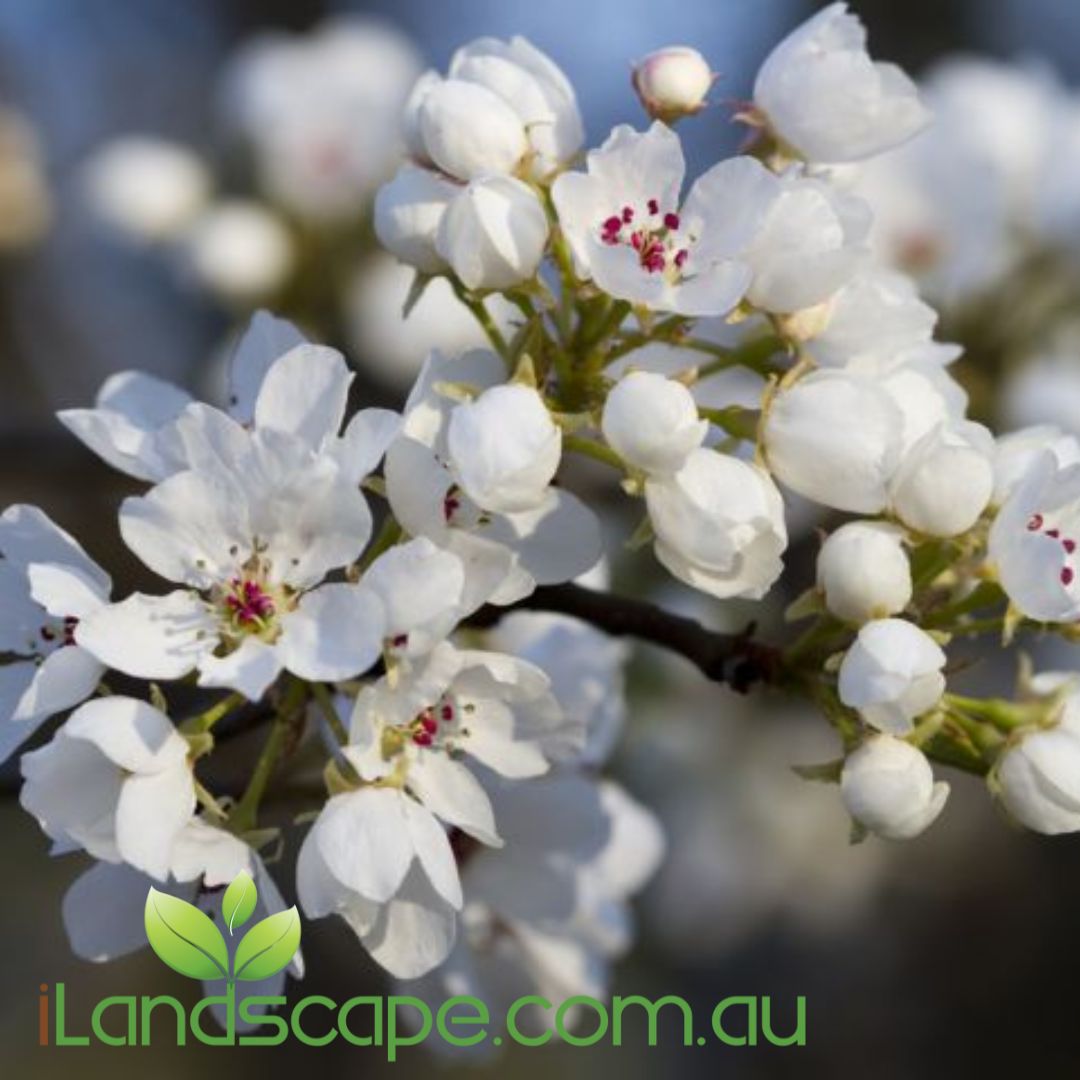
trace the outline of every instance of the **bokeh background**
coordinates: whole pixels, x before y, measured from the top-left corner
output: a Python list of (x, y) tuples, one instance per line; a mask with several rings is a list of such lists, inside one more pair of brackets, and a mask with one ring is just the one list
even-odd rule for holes
[[(391, 1067), (380, 1052), (335, 1045), (323, 1049), (63, 1051), (36, 1047), (37, 985), (64, 981), (85, 1002), (113, 993), (196, 992), (147, 953), (99, 967), (71, 957), (60, 921), (60, 896), (83, 865), (78, 856), (50, 860), (45, 839), (17, 803), (16, 769), (0, 773), (4, 882), (0, 935), (0, 1077), (203, 1076), (209, 1080), (256, 1068), (276, 1077), (316, 1066), (327, 1074), (611, 1077), (804, 1077), (1070, 1076), (1077, 1072), (1075, 968), (1080, 950), (1080, 838), (1045, 839), (1011, 829), (972, 780), (956, 776), (950, 808), (930, 833), (906, 846), (850, 844), (835, 790), (796, 779), (788, 766), (836, 755), (824, 721), (777, 701), (747, 702), (700, 681), (675, 661), (639, 649), (631, 662), (631, 726), (613, 767), (625, 784), (664, 818), (671, 848), (663, 869), (637, 905), (639, 944), (617, 969), (616, 992), (687, 997), (705, 1016), (712, 1002), (732, 994), (769, 994), (784, 1007), (798, 993), (808, 1000), (807, 1048), (680, 1048), (673, 1036), (659, 1047), (517, 1050), (487, 1065), (438, 1063), (419, 1048)], [(160, 136), (188, 147), (207, 162), (221, 191), (268, 202), (229, 116), (228, 73), (239, 48), (269, 28), (302, 32), (344, 11), (381, 18), (411, 40), (419, 64), (443, 67), (456, 46), (478, 35), (524, 34), (558, 60), (576, 86), (592, 144), (615, 123), (642, 119), (627, 82), (631, 60), (661, 45), (686, 42), (701, 50), (721, 76), (717, 99), (748, 97), (757, 65), (775, 42), (819, 5), (793, 0), (388, 0), (352, 4), (297, 0), (0, 0), (0, 105), (18, 110), (30, 132), (0, 137), (0, 147), (21, 193), (42, 183), (30, 200), (0, 200), (1, 236), (13, 236), (0, 253), (0, 503), (35, 501), (82, 539), (126, 591), (142, 580), (116, 534), (115, 506), (129, 486), (70, 438), (51, 417), (56, 409), (88, 403), (107, 374), (134, 366), (212, 394), (220, 361), (252, 298), (208, 287), (185, 257), (161, 244), (134, 244), (107, 227), (88, 199), (87, 166), (113, 138), (134, 134)], [(359, 373), (359, 396), (392, 404), (409, 382), (404, 330), (377, 317), (400, 301), (400, 280), (375, 257), (363, 219), (313, 230), (281, 213), (311, 287), (283, 287), (267, 301), (348, 352)], [(869, 0), (854, 5), (869, 27), (873, 52), (918, 74), (957, 51), (1042, 64), (1067, 86), (1080, 82), (1080, 6), (1068, 0)], [(385, 992), (381, 974), (337, 921), (304, 926), (309, 979), (300, 992), (338, 997)], [(972, 344), (969, 370), (982, 416), (1000, 415), (998, 360), (969, 315), (952, 313), (945, 326)], [(684, 126), (692, 172), (735, 150), (741, 135), (722, 104)], [(1065, 346), (1053, 362), (1054, 386), (1080, 386), (1080, 352)], [(1008, 686), (1011, 661), (974, 656), (974, 677)], [(793, 552), (792, 575), (808, 584), (814, 540), (811, 532)], [(1080, 430), (1080, 407), (1053, 390), (1063, 424)], [(711, 622), (736, 624), (745, 612), (697, 610)], [(998, 305), (1035, 304), (1034, 291), (999, 294)], [(1080, 294), (1080, 271), (1064, 267), (1061, 279)], [(678, 606), (689, 601), (674, 589), (661, 597)], [(1043, 387), (1037, 375), (1027, 398), (1038, 400)]]

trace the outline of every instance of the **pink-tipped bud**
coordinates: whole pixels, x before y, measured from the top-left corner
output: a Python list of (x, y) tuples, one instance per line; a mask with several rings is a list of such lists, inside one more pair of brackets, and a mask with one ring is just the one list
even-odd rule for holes
[(697, 113), (703, 108), (714, 77), (704, 57), (694, 49), (684, 46), (669, 46), (648, 55), (635, 66), (632, 76), (632, 83), (646, 111), (652, 118), (671, 123), (683, 117)]

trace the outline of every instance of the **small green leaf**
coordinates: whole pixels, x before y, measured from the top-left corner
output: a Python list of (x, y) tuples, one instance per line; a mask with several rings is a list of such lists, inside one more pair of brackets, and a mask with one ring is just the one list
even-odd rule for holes
[(299, 946), (301, 929), (297, 910), (295, 906), (260, 921), (245, 934), (236, 950), (234, 963), (235, 979), (251, 981), (266, 979), (285, 968), (290, 962)]
[(226, 924), (231, 935), (236, 927), (242, 926), (251, 916), (255, 908), (257, 897), (257, 890), (251, 875), (246, 871), (242, 871), (231, 883), (226, 890), (222, 900), (222, 910)]
[(176, 971), (188, 977), (205, 980), (228, 978), (228, 950), (222, 934), (207, 915), (197, 907), (176, 897), (150, 887), (145, 908), (145, 928), (150, 945), (161, 960)]

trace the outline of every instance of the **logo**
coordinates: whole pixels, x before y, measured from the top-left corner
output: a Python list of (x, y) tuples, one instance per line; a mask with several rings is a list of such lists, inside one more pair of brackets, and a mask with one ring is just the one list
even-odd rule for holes
[[(172, 969), (190, 978), (206, 981), (225, 979), (231, 989), (237, 981), (261, 981), (273, 976), (288, 966), (299, 947), (301, 934), (300, 919), (295, 906), (260, 920), (242, 936), (230, 963), (228, 943), (217, 925), (197, 906), (150, 887), (145, 908), (145, 927), (149, 944), (160, 959)], [(247, 872), (242, 872), (229, 885), (222, 898), (222, 914), (230, 937), (252, 917), (258, 896), (254, 881)]]

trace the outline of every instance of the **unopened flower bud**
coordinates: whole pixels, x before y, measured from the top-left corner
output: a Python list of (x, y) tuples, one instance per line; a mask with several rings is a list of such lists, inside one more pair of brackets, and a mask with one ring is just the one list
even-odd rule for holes
[(632, 84), (647, 113), (652, 117), (669, 123), (702, 110), (714, 78), (707, 62), (699, 52), (687, 46), (670, 46), (649, 54), (635, 66), (632, 76)]
[(912, 623), (901, 619), (889, 618), (870, 622), (863, 626), (840, 666), (838, 690), (842, 703), (858, 711), (866, 723), (882, 731), (904, 736), (913, 729), (913, 720), (935, 707), (944, 692), (946, 682), (941, 671), (947, 659), (940, 646), (924, 631)]
[(903, 530), (893, 525), (877, 522), (852, 522), (839, 528), (827, 538), (820, 551), (817, 564), (817, 582), (829, 611), (842, 620), (858, 624), (894, 615), (902, 611), (912, 597), (912, 581), (909, 561), (902, 544)]
[(436, 239), (436, 250), (468, 289), (504, 289), (523, 283), (535, 274), (547, 243), (549, 228), (544, 208), (531, 188), (520, 180), (505, 176), (488, 176), (472, 182), (452, 200), (442, 218)]
[(446, 207), (458, 192), (458, 187), (432, 171), (405, 164), (394, 178), (379, 188), (374, 205), (374, 229), (381, 244), (403, 262), (425, 273), (437, 273), (446, 269), (446, 263), (436, 250), (436, 235)]
[(690, 453), (702, 444), (708, 427), (707, 421), (699, 420), (696, 403), (687, 386), (655, 373), (641, 371), (628, 374), (616, 384), (609, 394), (603, 410), (602, 428), (606, 441), (628, 464), (652, 475), (675, 473), (682, 467)]
[(856, 822), (875, 834), (888, 839), (910, 839), (921, 833), (939, 816), (949, 793), (949, 784), (934, 781), (931, 766), (923, 753), (908, 743), (888, 735), (875, 735), (846, 758), (841, 776), (841, 794), (848, 812)]

